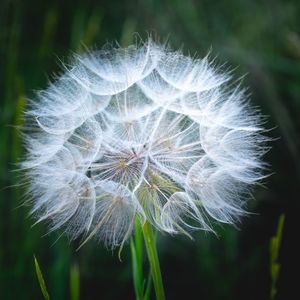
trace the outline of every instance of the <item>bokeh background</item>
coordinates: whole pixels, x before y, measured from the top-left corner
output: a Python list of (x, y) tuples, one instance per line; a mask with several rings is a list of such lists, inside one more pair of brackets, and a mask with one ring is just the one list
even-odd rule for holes
[(210, 50), (220, 63), (227, 62), (228, 66), (237, 67), (235, 71), (237, 77), (247, 74), (242, 83), (249, 88), (254, 106), (258, 105), (268, 117), (266, 125), (270, 130), (268, 135), (274, 138), (272, 149), (266, 156), (266, 161), (271, 165), (272, 175), (264, 181), (264, 185), (255, 189), (254, 200), (249, 203), (249, 210), (255, 214), (245, 218), (239, 228), (227, 226), (217, 226), (218, 236), (200, 233), (195, 234), (195, 241), (180, 237), (159, 236), (158, 242), (163, 275), (168, 299), (270, 299), (270, 239), (275, 234), (279, 215), (285, 213), (285, 223), (279, 256), (280, 270), (277, 299), (297, 299), (299, 295), (299, 225), (300, 149), (299, 145), (300, 107), (300, 0), (233, 0), (229, 1), (193, 0), (176, 0), (96, 1), (88, 0), (76, 1), (0, 0), (0, 181), (0, 299), (42, 299), (34, 268), (33, 255), (37, 257), (43, 272), (51, 299), (71, 299), (70, 283), (79, 269), (80, 299), (135, 299), (131, 278), (131, 263), (129, 245), (125, 246), (120, 263), (116, 252), (111, 252), (92, 242), (76, 252), (76, 243), (70, 243), (63, 237), (58, 240), (59, 233), (45, 235), (46, 227), (42, 224), (32, 227), (33, 221), (28, 216), (28, 207), (20, 206), (23, 189), (17, 186), (16, 164), (21, 156), (23, 149), (16, 125), (22, 125), (22, 111), (28, 98), (32, 98), (35, 90), (45, 88), (52, 75), (60, 71), (60, 60), (67, 62), (71, 53), (84, 51), (85, 47), (101, 46), (108, 41), (117, 41), (123, 46), (130, 44), (138, 36), (144, 38), (150, 33), (163, 41), (167, 39), (174, 48), (182, 47), (185, 53), (204, 55)]

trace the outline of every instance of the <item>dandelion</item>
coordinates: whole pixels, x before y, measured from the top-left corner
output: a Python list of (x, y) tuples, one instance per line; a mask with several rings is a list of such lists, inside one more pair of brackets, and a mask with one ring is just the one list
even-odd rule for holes
[(123, 48), (110, 46), (101, 50), (75, 56), (72, 63), (60, 77), (45, 90), (37, 93), (37, 100), (32, 101), (25, 115), (27, 130), (25, 137), (27, 156), (23, 164), (30, 181), (28, 193), (32, 208), (31, 213), (41, 220), (49, 221), (50, 231), (62, 228), (72, 240), (82, 235), (87, 240), (94, 238), (113, 248), (119, 245), (129, 237), (138, 218), (142, 224), (149, 221), (157, 230), (173, 234), (182, 233), (187, 234), (196, 229), (211, 230), (211, 220), (227, 223), (236, 223), (245, 212), (245, 204), (252, 186), (263, 178), (261, 156), (265, 153), (262, 120), (258, 112), (249, 106), (245, 90), (233, 85), (231, 73), (217, 67), (206, 57), (202, 59), (188, 57), (179, 52), (157, 44), (150, 40), (146, 43)]
[(24, 139), (27, 155), (22, 165), (26, 171), (29, 184), (27, 197), (32, 206), (31, 213), (40, 221), (48, 222), (50, 232), (61, 228), (70, 239), (83, 238), (83, 244), (93, 238), (112, 248), (122, 245), (131, 235), (137, 221), (144, 226), (144, 234), (148, 236), (146, 243), (156, 291), (158, 299), (164, 299), (158, 261), (150, 231), (152, 226), (159, 231), (171, 234), (183, 233), (189, 236), (195, 230), (213, 231), (211, 221), (234, 224), (245, 214), (245, 206), (253, 185), (263, 178), (264, 165), (260, 159), (267, 150), (260, 113), (249, 105), (246, 91), (233, 82), (231, 73), (215, 65), (208, 56), (201, 59), (185, 56), (179, 51), (172, 51), (168, 46), (156, 44), (150, 38), (147, 42), (123, 48), (110, 46), (82, 55), (75, 55), (71, 64), (65, 67), (65, 72), (45, 90), (40, 92), (25, 113), (25, 125)]

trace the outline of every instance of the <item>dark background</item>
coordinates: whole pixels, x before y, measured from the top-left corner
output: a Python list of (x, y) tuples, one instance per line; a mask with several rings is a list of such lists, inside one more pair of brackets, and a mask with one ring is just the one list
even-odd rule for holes
[(70, 299), (69, 285), (70, 269), (74, 266), (79, 265), (81, 299), (134, 299), (131, 277), (131, 261), (128, 244), (124, 249), (121, 263), (118, 259), (117, 251), (112, 252), (92, 242), (76, 253), (76, 245), (61, 237), (56, 243), (59, 233), (44, 236), (47, 228), (43, 224), (30, 228), (34, 221), (28, 217), (28, 207), (19, 207), (23, 190), (19, 187), (14, 186), (17, 182), (16, 164), (23, 151), (19, 135), (12, 125), (22, 125), (21, 115), (27, 99), (33, 97), (34, 91), (46, 87), (48, 79), (61, 70), (59, 60), (66, 62), (73, 51), (80, 52), (86, 47), (101, 46), (108, 41), (117, 41), (124, 47), (135, 40), (134, 32), (138, 32), (140, 37), (145, 38), (150, 33), (163, 41), (167, 39), (174, 48), (183, 47), (184, 52), (203, 56), (210, 50), (217, 60), (237, 68), (235, 72), (237, 77), (247, 73), (243, 83), (251, 91), (253, 104), (258, 105), (268, 117), (266, 127), (272, 130), (267, 134), (275, 139), (272, 143), (272, 149), (266, 156), (266, 161), (271, 165), (272, 175), (264, 181), (264, 187), (256, 187), (254, 194), (255, 199), (249, 203), (249, 210), (255, 214), (245, 218), (239, 227), (217, 226), (219, 237), (201, 232), (194, 235), (195, 241), (180, 237), (159, 236), (159, 250), (164, 280), (168, 299), (269, 299), (270, 287), (269, 241), (276, 231), (279, 214), (284, 213), (286, 218), (279, 260), (281, 267), (278, 283), (277, 299), (297, 299), (299, 294), (299, 222), (300, 151), (299, 142), (300, 106), (300, 1), (273, 0), (257, 1), (252, 0), (212, 1), (179, 0), (159, 1), (152, 0), (136, 1), (76, 1), (0, 0), (0, 181), (0, 299), (42, 299), (33, 264), (33, 254), (38, 258), (52, 299)]

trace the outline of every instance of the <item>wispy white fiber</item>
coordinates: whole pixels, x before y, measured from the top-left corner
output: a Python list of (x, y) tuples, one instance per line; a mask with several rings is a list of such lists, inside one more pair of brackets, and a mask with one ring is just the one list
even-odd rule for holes
[(80, 236), (87, 240), (94, 237), (109, 247), (120, 245), (131, 233), (136, 218), (150, 221), (157, 229), (171, 234), (182, 233), (190, 235), (190, 231), (196, 229), (211, 230), (210, 223), (211, 218), (226, 223), (236, 223), (245, 212), (244, 208), (252, 186), (263, 178), (261, 157), (267, 150), (263, 136), (262, 119), (258, 111), (249, 106), (247, 97), (243, 89), (232, 84), (232, 75), (215, 66), (208, 57), (202, 59), (189, 57), (153, 42), (150, 38), (146, 43), (134, 45), (127, 48), (114, 47), (75, 56), (72, 63), (60, 77), (45, 90), (37, 93), (37, 97), (25, 113), (26, 129), (24, 141), (28, 154), (22, 165), (29, 178), (28, 199), (32, 206), (31, 213), (37, 217), (37, 222), (44, 220), (50, 223), (50, 231), (62, 228), (70, 238), (74, 239)]

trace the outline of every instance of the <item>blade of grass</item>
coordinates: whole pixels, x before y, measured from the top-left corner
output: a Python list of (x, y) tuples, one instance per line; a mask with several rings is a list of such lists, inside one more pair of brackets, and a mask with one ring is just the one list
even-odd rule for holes
[(271, 282), (270, 299), (275, 299), (277, 293), (277, 289), (276, 286), (279, 276), (280, 270), (280, 265), (278, 262), (279, 252), (281, 244), (283, 230), (285, 218), (286, 217), (282, 214), (279, 218), (277, 228), (276, 236), (272, 237), (270, 241), (270, 270)]
[(45, 282), (43, 276), (43, 275), (40, 268), (37, 260), (35, 256), (34, 257), (35, 268), (37, 276), (40, 286), (41, 290), (45, 300), (50, 300), (49, 294), (48, 294)]

